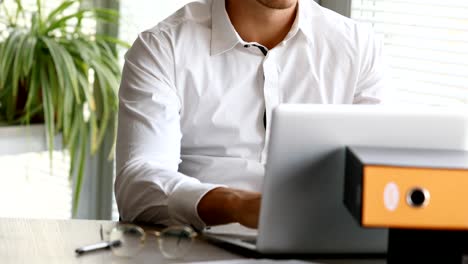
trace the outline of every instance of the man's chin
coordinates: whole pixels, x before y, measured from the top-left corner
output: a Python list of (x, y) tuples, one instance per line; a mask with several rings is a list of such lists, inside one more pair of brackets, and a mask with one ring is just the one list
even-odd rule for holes
[(264, 6), (268, 8), (275, 9), (287, 9), (292, 7), (296, 5), (297, 1), (298, 0), (255, 0), (259, 3)]

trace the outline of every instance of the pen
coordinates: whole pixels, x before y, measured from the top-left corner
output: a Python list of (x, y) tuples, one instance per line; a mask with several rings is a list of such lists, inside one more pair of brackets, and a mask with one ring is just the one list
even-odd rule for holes
[(112, 247), (117, 247), (121, 245), (121, 241), (120, 240), (116, 240), (114, 241), (104, 242), (100, 242), (95, 244), (84, 246), (76, 249), (75, 252), (79, 255), (81, 255), (85, 253), (94, 251), (102, 249), (108, 249)]

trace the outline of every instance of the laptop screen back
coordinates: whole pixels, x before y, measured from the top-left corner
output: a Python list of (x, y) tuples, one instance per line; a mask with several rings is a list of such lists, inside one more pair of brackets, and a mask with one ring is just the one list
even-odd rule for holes
[(468, 149), (468, 118), (462, 111), (440, 108), (395, 108), (373, 105), (280, 105), (273, 113), (263, 193), (257, 248), (262, 253), (332, 253), (385, 253), (387, 243), (387, 231), (378, 229), (374, 230), (362, 229), (347, 211), (343, 203), (344, 173), (345, 154), (344, 147), (348, 145), (445, 149)]

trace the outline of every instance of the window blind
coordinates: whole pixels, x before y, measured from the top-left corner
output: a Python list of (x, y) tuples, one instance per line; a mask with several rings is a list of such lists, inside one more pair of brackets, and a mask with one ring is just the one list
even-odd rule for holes
[(468, 3), (464, 0), (352, 0), (351, 17), (356, 20), (371, 25), (374, 29), (375, 33), (383, 38), (386, 60), (391, 78), (391, 84), (395, 90), (395, 98), (398, 102), (412, 104), (446, 105), (463, 104), (468, 103)]

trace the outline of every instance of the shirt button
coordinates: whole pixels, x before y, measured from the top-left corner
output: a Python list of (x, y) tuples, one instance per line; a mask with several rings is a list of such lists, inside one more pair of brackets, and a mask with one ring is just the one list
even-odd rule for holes
[(244, 45), (245, 48), (249, 48), (251, 46), (247, 44)]

